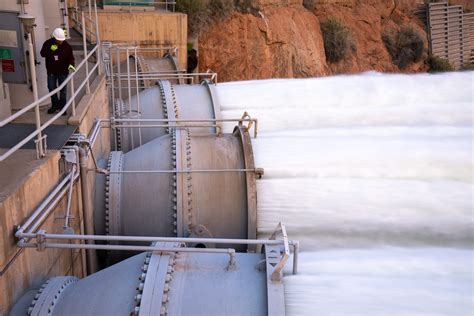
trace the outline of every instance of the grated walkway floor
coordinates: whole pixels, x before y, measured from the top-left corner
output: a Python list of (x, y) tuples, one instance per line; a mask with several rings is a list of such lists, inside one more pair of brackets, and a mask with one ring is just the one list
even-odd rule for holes
[[(35, 130), (35, 124), (8, 124), (0, 129), (0, 148), (11, 148), (20, 142)], [(64, 146), (69, 138), (75, 131), (78, 126), (68, 125), (51, 125), (44, 130), (44, 132), (47, 136), (47, 148), (53, 150), (59, 150)], [(22, 147), (22, 149), (35, 149), (36, 147), (33, 139), (31, 140)]]

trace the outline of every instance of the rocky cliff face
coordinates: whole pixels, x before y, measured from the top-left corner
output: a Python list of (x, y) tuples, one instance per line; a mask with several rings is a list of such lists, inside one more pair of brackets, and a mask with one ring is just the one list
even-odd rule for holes
[[(217, 72), (221, 81), (252, 79), (300, 77), (311, 77), (342, 73), (351, 73), (372, 70), (384, 72), (397, 72), (401, 70), (391, 62), (391, 58), (382, 40), (382, 34), (409, 25), (421, 34), (427, 47), (426, 33), (423, 24), (413, 13), (419, 1), (413, 0), (317, 0), (309, 1), (295, 0), (258, 0), (259, 13), (254, 15), (249, 14), (233, 13), (229, 18), (214, 25), (199, 38), (199, 66), (201, 70), (211, 69)], [(355, 47), (343, 61), (336, 63), (328, 63), (325, 57), (324, 46), (319, 22), (329, 17), (333, 17), (343, 22), (350, 30)], [(423, 60), (403, 70), (405, 72), (414, 72), (427, 70)]]
[(425, 50), (428, 49), (427, 35), (421, 20), (414, 16), (414, 12), (416, 8), (416, 1), (404, 0), (395, 1), (393, 0), (355, 0), (347, 1), (344, 5), (326, 4), (317, 4), (312, 12), (320, 19), (331, 16), (343, 22), (351, 31), (355, 45), (355, 49), (351, 52), (347, 58), (340, 62), (329, 65), (331, 73), (335, 74), (340, 73), (352, 73), (371, 70), (383, 72), (414, 72), (425, 71), (427, 68), (423, 60), (408, 67), (402, 70), (393, 64), (392, 60), (383, 42), (382, 38), (382, 34), (398, 31), (405, 26), (409, 26), (413, 28), (423, 37), (424, 41)]
[(325, 60), (323, 43), (318, 18), (301, 6), (297, 8), (268, 6), (258, 17), (248, 14), (235, 13), (227, 20), (216, 24), (206, 33), (199, 38), (199, 62), (201, 70), (211, 69), (219, 73), (219, 79), (224, 81), (235, 80), (289, 77), (310, 77), (328, 74), (328, 68)]

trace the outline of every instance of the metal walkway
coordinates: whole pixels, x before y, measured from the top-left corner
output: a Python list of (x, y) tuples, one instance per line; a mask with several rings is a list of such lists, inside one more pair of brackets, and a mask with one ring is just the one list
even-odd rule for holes
[[(0, 128), (0, 148), (4, 148), (8, 149), (13, 147), (20, 142), (36, 129), (35, 124), (9, 124)], [(48, 149), (55, 150), (61, 149), (66, 143), (69, 138), (75, 131), (77, 127), (72, 125), (51, 125), (44, 130), (44, 132), (47, 136), (47, 141)], [(25, 145), (21, 149), (35, 149), (36, 147), (33, 139)]]

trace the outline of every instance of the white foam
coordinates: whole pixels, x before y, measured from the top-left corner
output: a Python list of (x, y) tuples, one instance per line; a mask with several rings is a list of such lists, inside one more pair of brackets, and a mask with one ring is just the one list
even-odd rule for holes
[(473, 250), (473, 99), (474, 72), (459, 72), (437, 75), (390, 75), (373, 73), (310, 79), (288, 79), (224, 83), (217, 86), (224, 118), (240, 117), (245, 110), (259, 119), (259, 137), (253, 141), (256, 165), (265, 169), (265, 177), (257, 182), (258, 198), (258, 227), (261, 237), (273, 229), (280, 219), (286, 224), (291, 238), (300, 240), (302, 245), (301, 274), (285, 278), (287, 308), (290, 315), (473, 315)]

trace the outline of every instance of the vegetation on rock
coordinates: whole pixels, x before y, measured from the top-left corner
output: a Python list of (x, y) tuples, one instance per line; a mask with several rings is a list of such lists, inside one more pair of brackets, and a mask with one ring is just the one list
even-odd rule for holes
[(323, 37), (326, 59), (332, 63), (337, 62), (345, 58), (350, 49), (354, 47), (353, 42), (351, 38), (351, 34), (348, 28), (343, 24), (339, 21), (333, 18), (329, 18), (320, 23), (321, 30)]
[(412, 27), (403, 27), (399, 32), (393, 33), (386, 33), (382, 35), (383, 41), (392, 59), (393, 63), (397, 65), (400, 69), (404, 69), (410, 65), (421, 60), (424, 52), (424, 44), (421, 35), (415, 31)]
[(428, 58), (429, 72), (442, 72), (453, 71), (454, 69), (453, 67), (447, 59), (445, 59), (435, 56), (431, 56)]
[(188, 16), (188, 32), (191, 34), (196, 35), (208, 28), (211, 24), (228, 18), (235, 10), (244, 13), (250, 13), (255, 14), (259, 10), (251, 0), (176, 0), (176, 11), (186, 13)]

